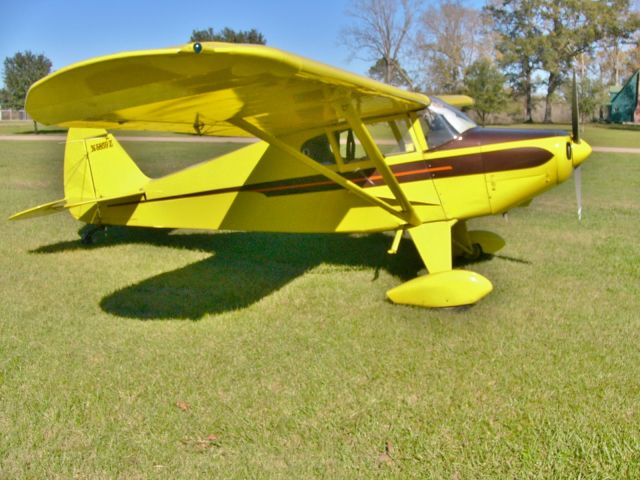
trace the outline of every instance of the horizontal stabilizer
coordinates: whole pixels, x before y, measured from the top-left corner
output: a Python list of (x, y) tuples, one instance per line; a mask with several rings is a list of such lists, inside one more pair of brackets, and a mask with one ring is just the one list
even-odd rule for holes
[(48, 215), (60, 212), (66, 209), (66, 199), (62, 199), (34, 207), (29, 209), (15, 214), (10, 217), (9, 216), (9, 220), (19, 220), (31, 218)]
[(131, 194), (79, 201), (68, 201), (65, 199), (58, 200), (29, 209), (12, 215), (8, 220), (20, 220), (58, 213), (71, 208), (88, 205), (108, 204), (112, 202), (125, 200), (132, 201), (139, 200), (144, 196), (143, 192), (136, 192)]

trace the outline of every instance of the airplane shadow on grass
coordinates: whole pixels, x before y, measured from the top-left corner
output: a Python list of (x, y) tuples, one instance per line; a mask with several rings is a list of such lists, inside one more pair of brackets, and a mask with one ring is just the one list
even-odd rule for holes
[[(247, 307), (276, 291), (311, 269), (323, 263), (372, 270), (372, 283), (377, 279), (379, 270), (383, 269), (403, 281), (414, 278), (424, 266), (412, 242), (404, 239), (396, 256), (386, 254), (392, 239), (383, 234), (357, 236), (330, 234), (241, 233), (237, 232), (195, 233), (172, 235), (170, 230), (112, 227), (92, 245), (82, 245), (80, 241), (68, 241), (40, 247), (30, 253), (42, 254), (76, 250), (97, 249), (107, 246), (130, 244), (143, 244), (163, 247), (211, 252), (212, 256), (179, 269), (161, 274), (116, 291), (104, 297), (99, 305), (104, 311), (118, 316), (145, 320), (158, 319), (185, 319), (198, 320), (206, 314), (216, 314)], [(491, 256), (484, 256), (480, 261), (488, 260)], [(470, 263), (456, 262), (457, 266)]]

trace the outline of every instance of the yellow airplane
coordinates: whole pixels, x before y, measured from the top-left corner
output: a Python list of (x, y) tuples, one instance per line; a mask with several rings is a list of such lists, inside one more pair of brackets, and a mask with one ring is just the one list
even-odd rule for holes
[[(76, 219), (97, 226), (113, 225), (247, 231), (353, 233), (395, 231), (390, 253), (395, 252), (405, 231), (412, 239), (429, 272), (386, 292), (391, 302), (430, 307), (447, 307), (474, 304), (493, 290), (489, 280), (474, 272), (452, 268), (452, 255), (472, 256), (498, 251), (505, 243), (496, 233), (467, 230), (466, 219), (505, 212), (565, 180), (592, 153), (588, 143), (579, 140), (576, 120), (572, 136), (562, 131), (495, 129), (483, 129), (454, 107), (473, 103), (465, 96), (431, 97), (406, 91), (269, 47), (218, 43), (195, 43), (175, 48), (123, 53), (85, 61), (60, 70), (31, 86), (26, 107), (33, 118), (45, 124), (69, 127), (64, 160), (64, 198), (14, 215), (13, 220), (68, 210)], [(259, 142), (154, 180), (144, 175), (107, 129), (148, 130), (204, 135), (258, 137)]]

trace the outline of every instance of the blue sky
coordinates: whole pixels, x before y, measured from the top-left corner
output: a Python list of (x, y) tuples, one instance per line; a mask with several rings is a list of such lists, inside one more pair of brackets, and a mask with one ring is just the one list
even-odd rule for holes
[[(35, 53), (43, 53), (52, 61), (54, 70), (88, 58), (124, 51), (169, 47), (186, 43), (194, 29), (213, 27), (216, 31), (227, 26), (237, 30), (257, 29), (265, 35), (269, 45), (364, 75), (370, 64), (357, 59), (349, 60), (350, 52), (340, 41), (340, 32), (350, 21), (344, 14), (351, 1), (347, 0), (205, 0), (201, 1), (121, 0), (98, 1), (92, 0), (65, 0), (61, 1), (31, 0), (3, 1), (0, 29), (0, 62), (19, 51), (31, 50)], [(484, 0), (468, 0), (464, 3), (478, 7)], [(434, 0), (424, 0), (426, 6)]]
[(24, 50), (43, 53), (52, 60), (54, 70), (75, 62), (100, 55), (131, 50), (161, 48), (187, 43), (193, 29), (221, 29), (226, 26), (243, 30), (256, 28), (266, 36), (268, 45), (279, 48), (359, 73), (365, 73), (366, 64), (357, 60), (348, 62), (349, 50), (339, 42), (340, 31), (347, 23), (343, 15), (348, 5), (349, 0), (320, 0), (316, 2), (301, 0), (260, 0), (220, 1), (216, 0), (169, 2), (144, 0), (66, 1), (27, 0), (3, 2), (0, 30), (0, 60)]

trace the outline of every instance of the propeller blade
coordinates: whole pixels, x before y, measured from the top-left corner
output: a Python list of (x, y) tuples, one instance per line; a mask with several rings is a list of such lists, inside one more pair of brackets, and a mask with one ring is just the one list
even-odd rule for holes
[(582, 182), (581, 180), (582, 176), (581, 172), (583, 167), (579, 166), (574, 169), (574, 178), (576, 194), (577, 208), (578, 220), (581, 221), (582, 219)]
[(578, 96), (575, 69), (573, 73), (572, 98), (572, 139), (574, 143), (580, 143), (579, 126)]

